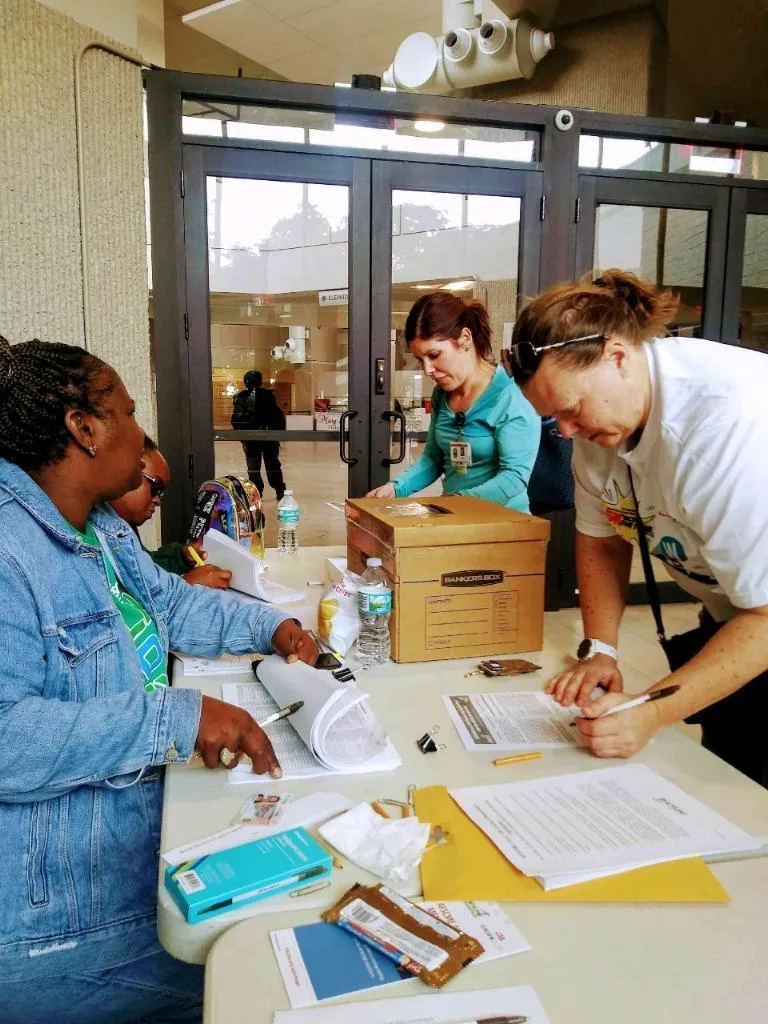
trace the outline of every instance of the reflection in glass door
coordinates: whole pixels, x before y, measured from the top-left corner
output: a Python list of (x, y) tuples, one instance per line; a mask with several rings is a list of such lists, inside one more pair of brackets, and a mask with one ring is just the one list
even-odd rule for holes
[(740, 345), (768, 353), (768, 214), (746, 214), (740, 301), (738, 337)]
[(347, 493), (346, 466), (340, 461), (337, 445), (311, 440), (291, 440), (291, 434), (313, 432), (327, 435), (338, 431), (341, 415), (349, 409), (348, 266), (349, 188), (337, 185), (208, 176), (207, 183), (211, 374), (214, 433), (236, 428), (285, 433), (280, 439), (215, 440), (215, 474), (249, 475), (262, 493), (267, 523), (266, 544), (275, 544), (275, 506), (286, 486), (292, 489), (302, 508), (302, 540), (313, 545), (343, 542), (343, 516), (330, 516), (326, 501), (343, 499)]

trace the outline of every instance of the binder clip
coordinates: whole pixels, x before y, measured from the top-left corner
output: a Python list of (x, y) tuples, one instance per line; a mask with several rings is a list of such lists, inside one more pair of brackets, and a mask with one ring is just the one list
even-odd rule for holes
[(433, 737), (439, 732), (439, 725), (436, 725), (415, 742), (420, 750), (424, 754), (446, 749), (446, 745), (436, 743)]
[(343, 667), (332, 671), (333, 677), (340, 681), (345, 683), (354, 681), (355, 677), (351, 670), (348, 667), (344, 666)]

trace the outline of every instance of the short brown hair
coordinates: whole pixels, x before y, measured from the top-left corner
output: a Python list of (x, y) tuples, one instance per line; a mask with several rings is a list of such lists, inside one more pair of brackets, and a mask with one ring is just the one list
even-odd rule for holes
[(436, 337), (458, 340), (464, 327), (470, 331), (478, 358), (491, 363), (495, 362), (491, 346), (491, 331), (487, 310), (479, 300), (466, 301), (446, 291), (439, 291), (421, 296), (409, 311), (405, 327), (405, 337), (408, 345), (416, 339), (427, 340)]
[[(679, 297), (639, 278), (633, 273), (616, 269), (611, 269), (600, 273), (592, 280), (555, 285), (539, 294), (524, 307), (515, 325), (511, 345), (527, 342), (539, 349), (585, 335), (620, 336), (635, 345), (666, 334), (668, 325), (675, 317), (679, 304)], [(582, 367), (598, 361), (603, 349), (602, 341), (585, 341), (555, 349), (548, 357), (575, 367)]]

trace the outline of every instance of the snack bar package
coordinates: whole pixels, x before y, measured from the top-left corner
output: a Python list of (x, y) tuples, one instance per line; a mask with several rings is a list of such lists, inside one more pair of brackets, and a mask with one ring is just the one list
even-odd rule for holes
[(391, 959), (401, 967), (435, 987), (441, 987), (484, 952), (482, 945), (473, 937), (454, 928), (384, 885), (368, 886), (356, 884), (332, 907), (321, 915), (325, 921), (338, 925)]

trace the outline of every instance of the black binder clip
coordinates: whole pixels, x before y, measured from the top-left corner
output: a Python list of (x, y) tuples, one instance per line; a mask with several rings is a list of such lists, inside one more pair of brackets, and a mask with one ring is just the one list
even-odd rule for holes
[(332, 671), (333, 677), (342, 682), (347, 683), (355, 680), (355, 676), (349, 668), (345, 666), (343, 667)]
[(422, 753), (431, 753), (446, 749), (446, 745), (436, 743), (433, 737), (439, 732), (439, 725), (436, 725), (416, 741), (416, 744)]

